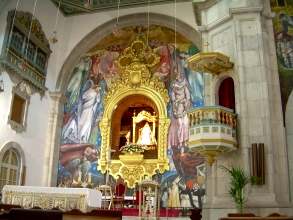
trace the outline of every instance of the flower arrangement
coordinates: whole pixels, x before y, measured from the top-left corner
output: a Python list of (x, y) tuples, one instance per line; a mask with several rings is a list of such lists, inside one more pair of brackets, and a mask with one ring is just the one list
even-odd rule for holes
[(145, 149), (146, 151), (147, 147), (146, 145), (142, 145), (134, 143), (130, 143), (121, 147), (120, 151), (128, 153), (133, 152), (137, 153), (141, 153), (144, 152)]

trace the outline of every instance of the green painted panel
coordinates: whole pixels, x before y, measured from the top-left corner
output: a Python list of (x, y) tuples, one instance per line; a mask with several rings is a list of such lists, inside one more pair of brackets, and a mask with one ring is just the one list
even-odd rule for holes
[[(60, 8), (64, 15), (69, 15), (67, 16), (85, 13), (93, 13), (98, 11), (109, 10), (117, 9), (119, 0), (62, 0)], [(151, 5), (156, 4), (160, 4), (173, 3), (176, 1), (172, 0), (120, 0), (120, 8), (130, 7), (141, 6), (151, 4)], [(58, 7), (60, 0), (50, 0)], [(192, 0), (177, 0), (177, 2), (192, 2)]]

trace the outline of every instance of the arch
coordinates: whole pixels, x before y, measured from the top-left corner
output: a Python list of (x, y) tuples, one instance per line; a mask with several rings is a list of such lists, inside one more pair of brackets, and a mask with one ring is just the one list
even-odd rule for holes
[[(101, 155), (99, 163), (99, 169), (104, 173), (108, 169), (113, 176), (117, 178), (120, 174), (124, 172), (123, 169), (127, 169), (127, 172), (131, 173), (129, 168), (122, 163), (118, 160), (112, 160), (110, 169), (106, 166), (108, 166), (107, 162), (109, 158), (108, 152), (110, 152), (111, 146), (110, 140), (111, 132), (111, 119), (117, 105), (120, 102), (124, 99), (134, 94), (139, 95), (145, 96), (154, 102), (157, 108), (158, 112), (158, 124), (160, 124), (158, 134), (158, 159), (154, 160), (150, 163), (146, 161), (146, 163), (135, 167), (141, 168), (140, 172), (150, 177), (158, 170), (162, 173), (169, 168), (167, 154), (166, 155), (167, 147), (167, 132), (170, 122), (167, 113), (167, 103), (163, 96), (161, 92), (150, 86), (145, 86), (143, 85), (139, 87), (119, 87), (116, 93), (112, 95), (110, 101), (106, 102), (104, 113), (103, 117), (100, 123), (102, 138)], [(130, 187), (134, 187), (135, 182), (131, 182), (126, 179)], [(136, 178), (139, 178), (140, 173), (138, 173)]]
[[(56, 91), (61, 91), (63, 94), (71, 77), (72, 71), (75, 65), (81, 57), (81, 56), (87, 52), (99, 41), (113, 32), (113, 28), (116, 23), (116, 19), (113, 19), (99, 26), (89, 33), (76, 45), (67, 58), (64, 63), (58, 76), (57, 82), (55, 87)], [(188, 39), (198, 47), (201, 48), (201, 34), (189, 25), (180, 20), (176, 19), (176, 31), (184, 36)], [(122, 28), (135, 25), (147, 25), (147, 13), (138, 13), (136, 14), (131, 14), (123, 16), (119, 18), (119, 27)], [(174, 29), (175, 18), (165, 15), (153, 13), (150, 13), (149, 18), (149, 25), (158, 25), (166, 27), (172, 29)]]
[(289, 179), (290, 199), (292, 202), (293, 198), (293, 155), (293, 91), (292, 91), (288, 99), (287, 106), (286, 104), (285, 119), (286, 132), (287, 146), (288, 157), (289, 173)]
[(218, 103), (219, 105), (227, 108), (232, 109), (235, 111), (235, 95), (234, 82), (232, 78), (230, 77), (225, 77), (227, 78), (223, 79), (219, 85), (218, 92)]
[[(103, 174), (107, 171), (116, 178), (121, 175), (130, 188), (134, 187), (135, 183), (140, 181), (145, 175), (150, 177), (158, 171), (161, 173), (169, 169), (169, 161), (167, 155), (167, 141), (168, 129), (170, 121), (167, 114), (167, 104), (169, 100), (168, 92), (163, 82), (156, 77), (152, 77), (147, 65), (151, 66), (156, 64), (159, 60), (159, 56), (145, 48), (144, 42), (138, 39), (123, 51), (123, 55), (119, 58), (118, 63), (122, 71), (119, 77), (112, 83), (104, 100), (104, 112), (101, 120), (99, 124), (100, 126), (102, 139), (101, 142), (101, 150), (98, 168)], [(130, 155), (119, 155), (119, 160), (111, 159), (112, 133), (112, 118), (116, 108), (122, 100), (133, 95), (138, 95), (146, 97), (152, 101), (157, 112), (155, 121), (160, 125), (158, 129), (157, 154), (156, 159), (144, 159), (144, 156), (140, 154)], [(149, 56), (153, 56), (153, 59), (149, 60), (139, 59), (146, 54), (147, 51)], [(128, 146), (132, 147), (137, 144), (131, 142)], [(139, 44), (143, 49), (137, 50)]]
[(17, 180), (16, 184), (18, 185), (23, 184), (24, 175), (25, 171), (25, 156), (23, 151), (21, 147), (18, 143), (14, 142), (8, 142), (2, 146), (0, 150), (0, 167), (1, 167), (4, 155), (6, 155), (4, 154), (10, 150), (13, 150), (17, 155), (17, 156), (19, 159), (20, 160), (18, 173), (17, 176)]
[[(130, 134), (134, 130), (130, 131), (133, 120), (132, 118), (134, 113), (138, 114), (139, 112), (134, 110), (134, 112), (130, 114), (128, 111), (129, 111), (129, 107), (136, 108), (136, 110), (138, 109), (137, 105), (143, 105), (149, 107), (148, 112), (152, 114), (158, 115), (157, 112), (157, 108), (155, 104), (154, 104), (152, 100), (144, 96), (134, 94), (132, 95), (127, 97), (123, 99), (117, 104), (117, 108), (115, 110), (112, 115), (112, 125), (111, 123), (112, 129), (112, 149), (116, 150), (116, 151), (120, 149), (123, 145), (120, 145), (124, 142), (120, 143), (121, 133), (122, 120), (127, 118), (129, 120), (125, 120), (129, 123), (130, 123), (130, 129), (129, 127)], [(135, 141), (130, 135), (129, 140), (130, 141), (135, 142)], [(124, 119), (126, 113), (127, 114), (129, 115), (125, 118)], [(116, 152), (115, 156), (119, 156)], [(123, 140), (126, 141), (126, 139)], [(144, 107), (139, 107), (142, 108)]]
[[(48, 140), (46, 146), (47, 150), (46, 154), (50, 159), (50, 165), (44, 169), (49, 173), (53, 173), (52, 177), (44, 180), (45, 185), (55, 185), (57, 181), (57, 173), (56, 173), (59, 156), (58, 152), (60, 147), (61, 129), (61, 123), (64, 112), (63, 111), (64, 101), (63, 96), (73, 72), (72, 71), (80, 58), (91, 49), (98, 42), (113, 32), (113, 28), (116, 23), (116, 19), (113, 19), (99, 26), (89, 33), (82, 39), (76, 45), (72, 50), (64, 62), (59, 73), (55, 86), (55, 91), (51, 97), (52, 101), (51, 112), (52, 122), (48, 131)], [(177, 32), (184, 36), (197, 46), (200, 50), (201, 46), (201, 34), (189, 25), (177, 19), (176, 21), (177, 25)], [(137, 25), (147, 25), (147, 13), (138, 13), (122, 16), (119, 20), (119, 26), (122, 28)], [(154, 13), (150, 13), (149, 25), (160, 25), (172, 29), (174, 28), (175, 19), (170, 16)], [(163, 127), (168, 129), (169, 121), (161, 121)], [(164, 163), (160, 162), (158, 166), (162, 169), (166, 169)], [(166, 153), (162, 151), (160, 154), (167, 158)], [(165, 107), (159, 105), (162, 110)], [(105, 158), (107, 155), (100, 154)], [(58, 94), (59, 99), (55, 94)], [(52, 154), (49, 152), (55, 152)]]

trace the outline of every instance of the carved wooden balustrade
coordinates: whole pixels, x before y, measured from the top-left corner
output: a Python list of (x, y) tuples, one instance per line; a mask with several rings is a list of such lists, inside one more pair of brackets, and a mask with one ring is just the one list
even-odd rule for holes
[(204, 106), (206, 107), (195, 108), (188, 112), (190, 129), (189, 134), (189, 143), (188, 145), (191, 150), (196, 151), (200, 153), (207, 158), (207, 160), (210, 165), (214, 163), (215, 157), (224, 152), (229, 152), (235, 150), (237, 145), (236, 133), (237, 121), (236, 114), (230, 109), (220, 106)]

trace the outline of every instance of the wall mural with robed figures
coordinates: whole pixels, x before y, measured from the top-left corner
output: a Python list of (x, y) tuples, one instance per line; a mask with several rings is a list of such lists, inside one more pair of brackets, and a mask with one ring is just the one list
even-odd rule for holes
[(293, 87), (293, 0), (271, 0), (271, 6), (272, 10), (275, 14), (273, 21), (276, 46), (276, 51), (278, 62), (278, 66), (281, 92), (282, 100), (283, 113), (285, 114), (287, 102), (290, 94), (291, 94)]
[[(84, 54), (74, 68), (65, 94), (66, 99), (61, 137), (59, 165), (58, 172), (58, 186), (75, 187), (81, 185), (85, 187), (95, 187), (106, 183), (106, 175), (101, 173), (98, 169), (101, 143), (101, 133), (99, 125), (104, 111), (104, 99), (110, 86), (121, 74), (117, 65), (117, 60), (122, 51), (127, 47), (139, 36), (151, 47), (160, 58), (159, 64), (152, 68), (151, 74), (163, 82), (168, 92), (170, 98), (167, 111), (171, 121), (168, 134), (168, 149), (167, 153), (170, 163), (170, 169), (162, 174), (157, 174), (152, 178), (161, 184), (161, 207), (190, 207), (201, 206), (201, 197), (205, 195), (204, 184), (205, 172), (204, 159), (198, 154), (189, 151), (188, 147), (189, 121), (186, 113), (191, 109), (204, 105), (204, 88), (203, 73), (195, 72), (188, 68), (186, 59), (192, 55), (199, 52), (198, 48), (190, 41), (176, 32), (176, 49), (174, 45), (175, 35), (174, 31), (165, 27), (151, 25), (148, 29), (142, 26), (135, 26), (124, 28), (106, 37), (97, 43), (88, 53)], [(144, 110), (155, 116), (156, 108), (149, 99), (133, 95), (133, 99), (137, 98), (138, 102), (123, 100), (123, 104), (128, 104), (130, 108), (116, 107), (124, 112), (115, 114), (122, 117), (118, 124), (125, 127), (124, 131), (130, 130), (132, 116)], [(144, 143), (156, 143), (155, 134), (151, 135), (152, 124), (144, 123), (140, 129), (142, 134), (138, 139)], [(117, 150), (124, 147), (120, 145), (129, 139), (130, 132), (122, 132), (116, 135), (122, 135), (125, 139), (117, 138)], [(115, 180), (110, 175), (108, 183), (115, 187)], [(128, 193), (133, 195), (134, 191), (129, 189)], [(147, 137), (154, 138), (147, 141)]]

